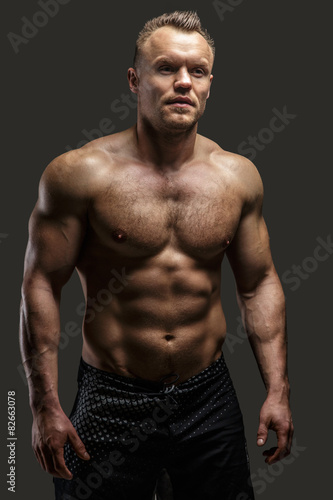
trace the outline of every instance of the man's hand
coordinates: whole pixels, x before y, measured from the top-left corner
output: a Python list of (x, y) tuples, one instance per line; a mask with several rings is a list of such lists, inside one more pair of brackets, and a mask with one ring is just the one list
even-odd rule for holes
[(265, 462), (270, 465), (280, 460), (290, 454), (294, 429), (292, 421), (291, 412), (287, 396), (282, 399), (276, 396), (268, 396), (262, 407), (260, 414), (260, 422), (257, 437), (257, 442), (258, 446), (263, 446), (267, 440), (268, 430), (271, 429), (277, 433), (277, 446), (263, 452), (263, 455), (266, 456)]
[(61, 409), (50, 409), (34, 412), (34, 418), (32, 430), (32, 446), (38, 461), (44, 470), (56, 477), (66, 479), (72, 479), (72, 474), (66, 466), (64, 458), (64, 446), (66, 442), (70, 443), (79, 458), (86, 460), (90, 459), (85, 447), (72, 424), (68, 418)]

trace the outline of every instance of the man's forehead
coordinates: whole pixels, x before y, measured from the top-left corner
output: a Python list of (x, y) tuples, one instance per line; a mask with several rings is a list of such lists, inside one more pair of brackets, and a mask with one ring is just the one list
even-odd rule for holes
[(205, 59), (209, 63), (213, 61), (213, 56), (212, 51), (204, 37), (195, 31), (191, 32), (183, 31), (173, 27), (163, 27), (157, 29), (148, 39), (142, 47), (142, 54), (148, 59), (152, 61), (161, 57), (177, 57), (177, 55), (185, 54), (190, 57), (195, 57)]

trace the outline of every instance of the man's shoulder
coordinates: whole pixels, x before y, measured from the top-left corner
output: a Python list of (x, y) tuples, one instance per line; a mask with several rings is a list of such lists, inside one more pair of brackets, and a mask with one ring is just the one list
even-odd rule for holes
[(100, 179), (105, 179), (107, 173), (109, 173), (120, 151), (121, 134), (113, 134), (115, 135), (100, 138), (92, 141), (80, 148), (66, 152), (53, 159), (46, 168), (43, 173), (41, 181), (52, 189), (59, 189), (62, 191), (74, 192), (91, 190)]
[(117, 144), (117, 139), (110, 136), (97, 139), (90, 142), (78, 149), (75, 149), (64, 153), (53, 159), (46, 169), (46, 171), (55, 174), (66, 175), (89, 174), (90, 170), (96, 173), (104, 166), (106, 161), (108, 164), (112, 163), (113, 154)]
[(228, 171), (233, 174), (237, 177), (242, 177), (245, 175), (251, 177), (255, 177), (259, 175), (258, 171), (254, 164), (249, 160), (245, 157), (235, 153), (225, 150), (215, 142), (208, 140), (209, 141), (207, 144), (210, 149), (211, 157), (216, 165), (223, 169)]
[(205, 146), (211, 162), (223, 178), (236, 187), (243, 193), (246, 199), (260, 197), (263, 195), (263, 184), (259, 173), (255, 165), (247, 158), (238, 154), (225, 150), (215, 142), (203, 137)]

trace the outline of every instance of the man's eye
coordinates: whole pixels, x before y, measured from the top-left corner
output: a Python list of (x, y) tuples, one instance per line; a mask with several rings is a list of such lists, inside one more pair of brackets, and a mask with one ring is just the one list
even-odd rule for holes
[(200, 68), (196, 68), (193, 70), (193, 74), (194, 72), (195, 74), (200, 76), (204, 75), (204, 71)]
[(172, 67), (168, 66), (162, 66), (161, 68), (160, 66), (160, 71), (167, 72), (167, 73), (172, 72), (173, 68), (172, 70)]

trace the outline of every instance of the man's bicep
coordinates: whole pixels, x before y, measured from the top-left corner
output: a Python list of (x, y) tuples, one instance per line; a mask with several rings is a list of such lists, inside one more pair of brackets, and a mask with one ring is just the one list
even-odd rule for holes
[(273, 265), (269, 242), (269, 237), (266, 225), (260, 210), (253, 210), (242, 218), (234, 238), (227, 252), (227, 256), (233, 271), (239, 293), (247, 293), (253, 291), (257, 285), (267, 274)]
[(82, 245), (86, 229), (86, 210), (85, 203), (68, 190), (68, 186), (61, 187), (48, 179), (42, 178), (38, 200), (29, 221), (29, 239), (25, 261), (25, 276), (31, 277), (35, 280), (49, 282), (51, 286), (60, 287), (66, 283), (74, 270)]
[(39, 210), (37, 205), (31, 217), (29, 225), (29, 240), (26, 254), (25, 265), (25, 271), (38, 274), (51, 282), (60, 286), (66, 282), (72, 273), (76, 264), (84, 236), (84, 225), (83, 221), (75, 216), (47, 216)]

